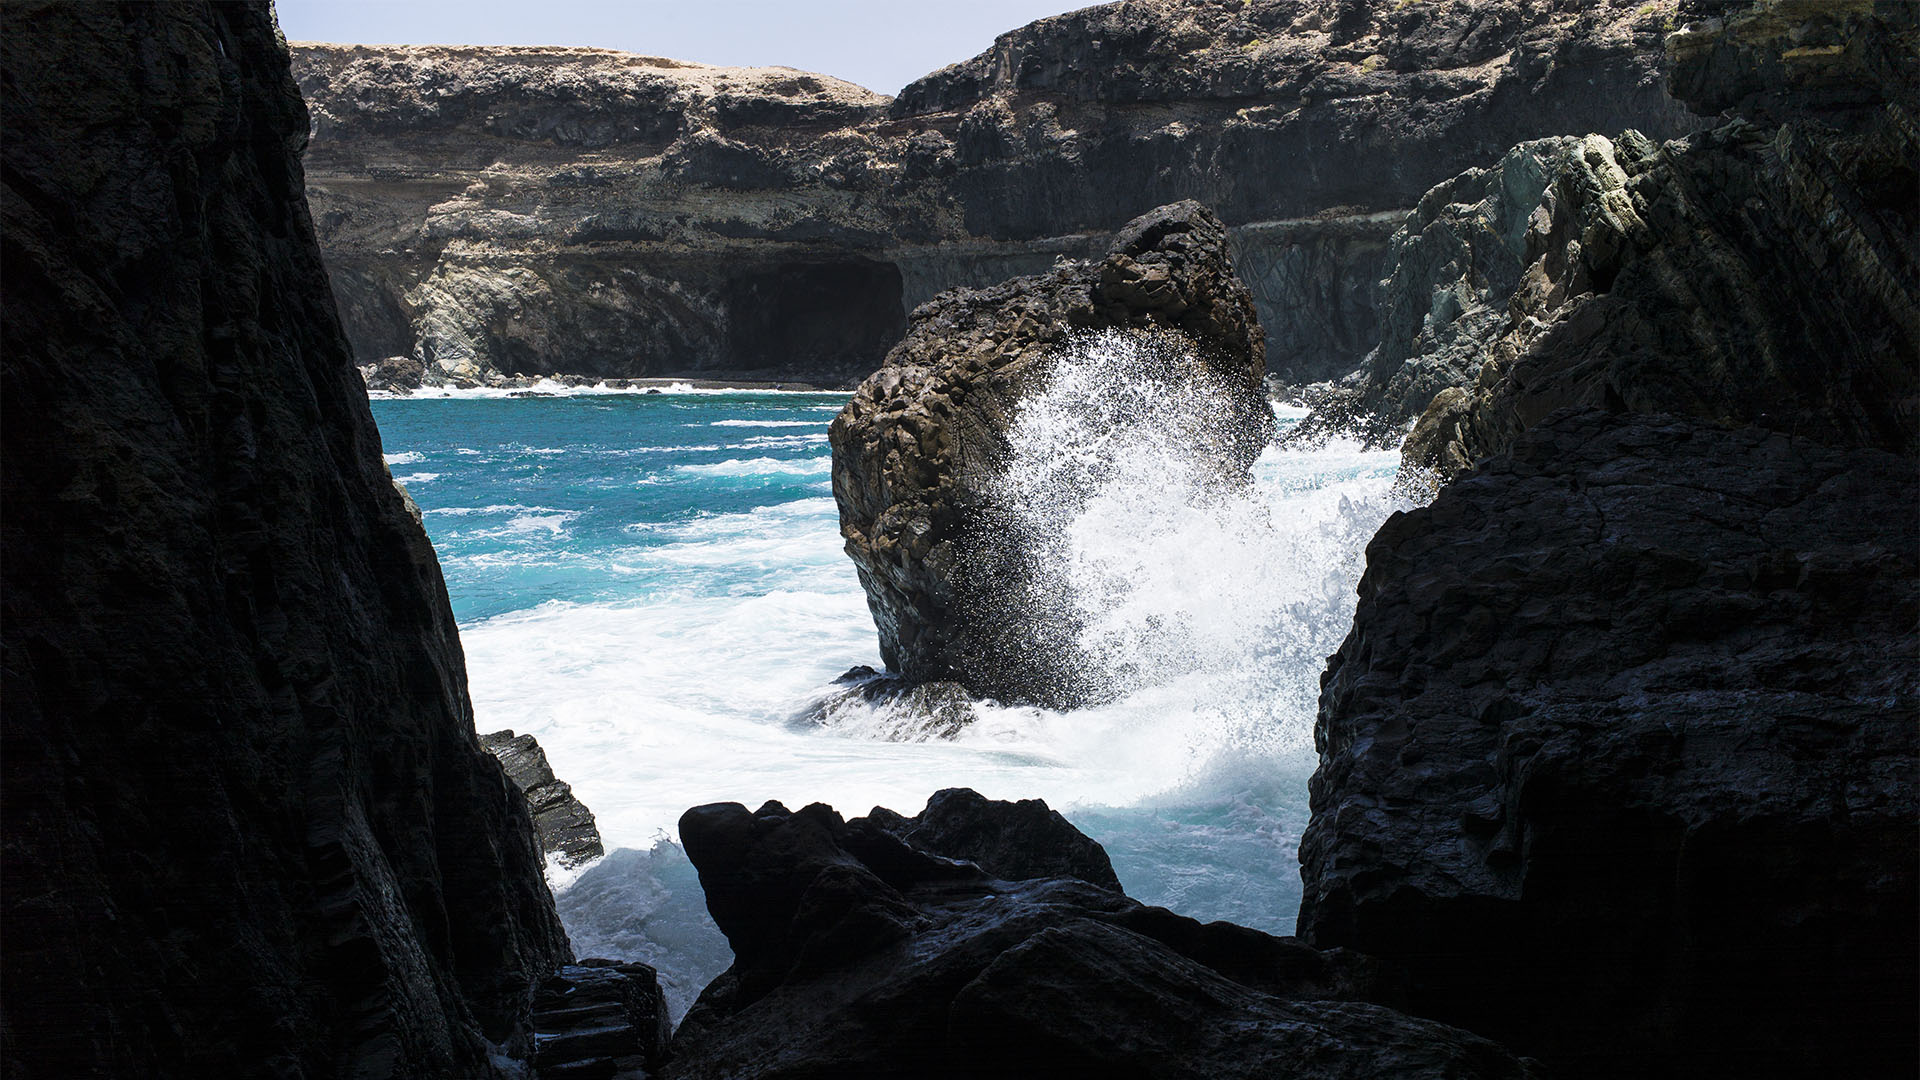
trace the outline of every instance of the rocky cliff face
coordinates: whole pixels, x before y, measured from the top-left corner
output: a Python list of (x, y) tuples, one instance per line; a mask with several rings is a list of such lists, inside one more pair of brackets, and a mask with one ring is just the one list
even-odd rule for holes
[[(1916, 19), (1909, 5), (1780, 3), (1714, 5), (1675, 39), (1675, 84), (1709, 110), (1732, 102), (1754, 112), (1729, 126), (1660, 147), (1634, 134), (1520, 148), (1506, 166), (1548, 166), (1517, 278), (1472, 275), (1472, 258), (1432, 263), (1433, 305), (1401, 375), (1406, 387), (1464, 357), (1473, 383), (1437, 395), (1404, 449), (1408, 462), (1452, 479), (1428, 508), (1391, 518), (1370, 547), (1354, 627), (1323, 680), (1312, 820), (1303, 838), (1302, 937), (1407, 966), (1412, 1011), (1486, 1034), (1569, 1075), (1906, 1075), (1920, 1065), (1914, 1034), (1920, 797), (1916, 790), (1920, 589), (1920, 488), (1915, 479), (1916, 182), (1911, 101)], [(1511, 214), (1484, 215), (1439, 196), (1419, 242), (1496, 255), (1487, 265), (1512, 270)], [(1449, 189), (1493, 193), (1482, 173)], [(1418, 263), (1395, 283), (1418, 297)]]
[(6, 311), (0, 404), (5, 456), (0, 638), (4, 645), (4, 902), (4, 1057), (21, 1076), (487, 1076), (497, 1055), (527, 1055), (530, 991), (569, 952), (546, 888), (526, 806), (474, 738), (459, 641), (433, 551), (390, 480), (307, 218), (299, 159), (309, 124), (267, 4), (81, 5), (18, 2), (4, 6)]
[[(1421, 417), (1403, 452), (1408, 465), (1455, 477), (1554, 410), (1571, 405), (1686, 414), (1717, 423), (1753, 423), (1835, 444), (1875, 446), (1909, 454), (1920, 448), (1920, 176), (1920, 92), (1920, 19), (1909, 6), (1783, 6), (1742, 10), (1674, 36), (1675, 82), (1705, 110), (1736, 103), (1750, 112), (1732, 125), (1659, 146), (1637, 132), (1540, 144), (1515, 151), (1482, 200), (1454, 199), (1460, 188), (1489, 186), (1474, 172), (1432, 191), (1396, 243), (1403, 257), (1390, 284), (1389, 330), (1369, 372), (1368, 401), (1389, 417)], [(1771, 92), (1750, 85), (1757, 72), (1772, 72)]]
[(408, 354), (434, 379), (564, 370), (608, 376), (734, 371), (852, 381), (873, 368), (913, 307), (943, 289), (1045, 270), (1056, 255), (1098, 255), (1099, 237), (1154, 206), (1192, 197), (1217, 209), (1233, 230), (1240, 272), (1258, 302), (1274, 371), (1296, 381), (1348, 371), (1378, 340), (1374, 288), (1390, 268), (1387, 240), (1399, 218), (1432, 185), (1525, 139), (1635, 126), (1664, 138), (1696, 123), (1667, 97), (1657, 69), (1670, 4), (1456, 0), (1450, 3), (1127, 0), (1045, 20), (1003, 36), (987, 54), (932, 74), (890, 100), (830, 78), (782, 69), (726, 69), (592, 50), (295, 46), (301, 83), (315, 116), (309, 190), (347, 328), (362, 362)]
[[(1047, 275), (1018, 278), (985, 290), (954, 289), (916, 310), (908, 333), (829, 427), (842, 532), (868, 597), (888, 667), (914, 681), (954, 680), (978, 695), (1025, 701), (1078, 702), (1109, 692), (1079, 646), (1077, 611), (1044, 577), (1064, 520), (1035, 520), (1020, 502), (1014, 431), (1024, 409), (1102, 358), (1089, 354), (1087, 334), (1120, 331), (1122, 345), (1092, 352), (1122, 355), (1102, 376), (1140, 384), (1149, 397), (1200, 400), (1198, 421), (1179, 434), (1194, 462), (1224, 483), (1242, 482), (1272, 432), (1272, 418), (1262, 391), (1263, 347), (1250, 296), (1232, 274), (1226, 230), (1210, 212), (1191, 202), (1160, 208), (1127, 224), (1101, 263), (1070, 263)], [(1047, 485), (1057, 514), (1068, 514), (1079, 485), (1064, 475)], [(1130, 399), (1094, 396), (1081, 411), (1123, 408)], [(1083, 458), (1099, 458), (1099, 447), (1075, 446)]]

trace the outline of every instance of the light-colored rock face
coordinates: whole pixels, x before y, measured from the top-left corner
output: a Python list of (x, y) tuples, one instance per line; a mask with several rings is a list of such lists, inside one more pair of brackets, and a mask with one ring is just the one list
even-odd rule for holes
[[(1217, 210), (1234, 231), (1236, 259), (1266, 326), (1271, 367), (1289, 381), (1330, 377), (1354, 367), (1378, 338), (1375, 285), (1384, 276), (1391, 221), (1433, 184), (1529, 138), (1635, 126), (1664, 137), (1693, 123), (1665, 95), (1657, 68), (1667, 2), (1574, 10), (1514, 0), (1328, 5), (1292, 0), (1227, 2), (1109, 4), (1013, 30), (982, 56), (930, 75), (891, 100), (831, 78), (782, 69), (729, 69), (588, 49), (294, 46), (314, 122), (309, 189), (345, 321), (363, 362), (394, 355), (472, 356), (471, 374), (570, 370), (607, 376), (748, 369), (850, 383), (874, 367), (915, 305), (942, 289), (1044, 270), (1057, 253), (1097, 257), (1102, 236), (1151, 207), (1192, 197)], [(500, 311), (545, 305), (567, 312), (540, 325), (501, 318)], [(420, 287), (433, 277), (467, 282), (460, 290)], [(450, 311), (471, 294), (486, 313)]]

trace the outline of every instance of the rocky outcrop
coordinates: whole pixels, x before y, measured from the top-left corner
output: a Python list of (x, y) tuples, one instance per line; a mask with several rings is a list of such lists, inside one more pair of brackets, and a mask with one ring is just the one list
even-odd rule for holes
[(4, 657), (0, 932), (5, 941), (0, 1017), (8, 1073), (26, 1076), (484, 1076), (531, 1051), (528, 1003), (533, 986), (568, 955), (524, 802), (475, 739), (454, 619), (430, 544), (396, 492), (336, 313), (302, 195), (307, 118), (267, 4), (87, 5), (12, 2), (4, 7), (4, 328), (0, 332), (0, 492), (0, 644)]
[[(898, 814), (848, 821), (821, 804), (793, 812), (771, 802), (754, 813), (735, 803), (698, 807), (683, 817), (680, 830), (718, 923), (735, 949), (735, 965), (709, 987), (674, 1037), (667, 1078), (749, 1078), (846, 1076), (1039, 1077), (1117, 1074), (1148, 1077), (1517, 1077), (1531, 1074), (1489, 1041), (1354, 999), (1384, 987), (1375, 964), (1222, 923), (1200, 924), (1068, 876), (1008, 880), (902, 841), (886, 827)], [(1075, 858), (1090, 842), (1067, 827), (1065, 851), (1030, 848), (1022, 854), (1043, 863)], [(949, 815), (995, 811), (995, 804), (949, 792)]]
[(978, 694), (1016, 700), (1073, 702), (1101, 692), (1086, 682), (1070, 608), (1033, 595), (1028, 583), (1042, 545), (1056, 538), (1022, 529), (1005, 508), (1011, 432), (1021, 408), (1082, 360), (1069, 353), (1074, 337), (1106, 329), (1151, 335), (1130, 372), (1176, 395), (1212, 391), (1221, 411), (1190, 434), (1196, 456), (1210, 463), (1223, 481), (1243, 480), (1272, 430), (1262, 388), (1263, 344), (1249, 295), (1232, 274), (1225, 229), (1204, 207), (1185, 202), (1155, 210), (1124, 227), (1100, 264), (1068, 263), (1048, 275), (1020, 278), (986, 290), (952, 290), (914, 311), (912, 327), (831, 424), (834, 490), (848, 553), (856, 563), (888, 667), (914, 681), (954, 680)]
[[(1408, 970), (1410, 1011), (1488, 1035), (1566, 1075), (1907, 1076), (1920, 1064), (1911, 1018), (1916, 1010), (1920, 727), (1920, 478), (1916, 478), (1916, 185), (1910, 79), (1895, 93), (1883, 71), (1911, 71), (1917, 18), (1908, 5), (1782, 3), (1723, 4), (1675, 38), (1675, 81), (1709, 109), (1730, 101), (1782, 111), (1660, 146), (1636, 135), (1570, 141), (1527, 224), (1527, 262), (1497, 327), (1448, 331), (1427, 318), (1421, 340), (1468, 359), (1480, 334), (1475, 381), (1437, 394), (1403, 449), (1408, 464), (1450, 478), (1429, 507), (1391, 518), (1370, 547), (1353, 629), (1323, 679), (1299, 931), (1312, 944), (1359, 949)], [(1434, 217), (1445, 240), (1475, 216), (1462, 205)], [(1769, 48), (1773, 58), (1713, 67), (1731, 51)], [(1474, 280), (1462, 262), (1434, 274), (1441, 283)], [(1754, 71), (1782, 81), (1756, 90)]]
[[(1715, 131), (1659, 146), (1636, 132), (1564, 142), (1518, 245), (1512, 228), (1523, 220), (1509, 198), (1490, 219), (1476, 206), (1451, 205), (1422, 234), (1506, 233), (1503, 244), (1473, 243), (1474, 259), (1456, 258), (1438, 271), (1410, 258), (1396, 271), (1393, 310), (1426, 311), (1420, 336), (1391, 335), (1374, 358), (1372, 390), (1382, 410), (1421, 417), (1403, 451), (1408, 465), (1455, 477), (1552, 411), (1570, 405), (1684, 414), (1721, 424), (1753, 423), (1829, 443), (1913, 452), (1920, 447), (1920, 193), (1915, 81), (1920, 79), (1920, 15), (1896, 4), (1875, 19), (1872, 6), (1766, 4), (1675, 35), (1676, 80), (1706, 108), (1757, 100), (1767, 109)], [(1753, 50), (1752, 40), (1773, 43), (1773, 60), (1724, 61), (1726, 49)], [(1783, 81), (1771, 98), (1748, 86), (1750, 69)], [(1428, 196), (1436, 204), (1473, 178), (1471, 174)], [(1510, 253), (1527, 253), (1518, 275)]]
[(573, 794), (570, 786), (556, 777), (535, 737), (506, 730), (481, 736), (481, 745), (501, 762), (507, 776), (526, 798), (544, 852), (557, 859), (564, 868), (574, 869), (605, 854), (593, 813)]
[(1379, 338), (1374, 289), (1389, 269), (1387, 240), (1401, 216), (1432, 185), (1530, 138), (1637, 127), (1663, 139), (1696, 126), (1664, 93), (1658, 45), (1672, 15), (1672, 0), (1643, 4), (1258, 0), (1126, 0), (1043, 20), (1004, 35), (983, 55), (927, 76), (891, 100), (825, 76), (780, 69), (732, 69), (588, 49), (295, 45), (301, 85), (314, 110), (309, 186), (345, 324), (363, 363), (410, 356), (430, 379), (476, 380), (564, 370), (604, 377), (725, 372), (850, 383), (873, 369), (912, 308), (940, 291), (1044, 271), (1055, 257), (1099, 255), (1100, 237), (1154, 206), (1191, 198), (1216, 208), (1232, 229), (1241, 274), (1259, 304), (1273, 369), (1289, 382), (1328, 378), (1353, 368)]
[(648, 1080), (662, 1065), (671, 1031), (668, 1008), (653, 967), (604, 959), (591, 959), (564, 966), (541, 983), (533, 999), (536, 1050), (535, 1063), (538, 1080)]
[(879, 807), (869, 814), (869, 820), (910, 845), (946, 858), (971, 862), (993, 876), (1011, 880), (1066, 876), (1120, 892), (1122, 887), (1104, 850), (1037, 798), (1012, 802), (988, 800), (970, 789), (956, 788), (937, 791), (920, 814), (909, 820)]
[(1911, 459), (1873, 449), (1838, 450), (1755, 428), (1725, 431), (1676, 417), (1620, 418), (1592, 409), (1549, 419), (1424, 508), (1392, 518), (1371, 544), (1353, 632), (1328, 666), (1316, 739), (1322, 753), (1301, 853), (1306, 889), (1299, 930), (1311, 943), (1356, 948), (1410, 968), (1413, 1011), (1475, 1030), (1575, 1075), (1902, 1075), (1914, 1066), (1916, 851), (1920, 830), (1915, 778), (1920, 690), (1914, 624), (1920, 613), (1920, 498)]

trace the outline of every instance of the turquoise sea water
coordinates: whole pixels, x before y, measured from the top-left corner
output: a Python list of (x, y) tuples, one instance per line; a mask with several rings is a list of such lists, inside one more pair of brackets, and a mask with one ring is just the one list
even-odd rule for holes
[[(1149, 438), (1130, 451), (1141, 459), (1088, 501), (1071, 530), (1078, 573), (1113, 640), (1131, 642), (1164, 671), (1155, 683), (1101, 708), (1062, 712), (982, 704), (977, 721), (954, 739), (938, 739), (884, 708), (841, 713), (826, 727), (802, 718), (840, 672), (880, 662), (869, 613), (837, 532), (826, 431), (843, 395), (683, 392), (377, 400), (373, 405), (393, 473), (415, 497), (439, 553), (462, 632), (479, 729), (531, 732), (598, 819), (612, 856), (576, 875), (554, 874), (558, 900), (578, 953), (639, 959), (661, 968), (678, 1013), (730, 958), (705, 915), (694, 874), (672, 842), (679, 813), (705, 801), (829, 803), (850, 817), (881, 804), (911, 815), (940, 787), (971, 786), (992, 798), (1043, 798), (1106, 846), (1130, 895), (1192, 915), (1291, 933), (1300, 896), (1295, 855), (1312, 764), (1311, 726), (1320, 668), (1346, 631), (1365, 541), (1398, 503), (1387, 494), (1395, 456), (1337, 444), (1319, 452), (1267, 453), (1253, 495), (1232, 505), (1195, 501), (1151, 455), (1169, 452)], [(1177, 626), (1178, 649), (1149, 639)], [(1075, 435), (1033, 431), (1039, 443)]]

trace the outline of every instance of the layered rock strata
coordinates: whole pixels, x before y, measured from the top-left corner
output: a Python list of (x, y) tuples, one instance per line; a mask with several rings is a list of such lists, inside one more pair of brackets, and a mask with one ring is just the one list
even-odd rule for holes
[(544, 853), (556, 858), (564, 868), (573, 869), (600, 857), (606, 853), (592, 812), (573, 794), (570, 786), (555, 775), (535, 737), (506, 730), (481, 736), (481, 745), (500, 761), (508, 777), (526, 798)]
[(1124, 227), (1101, 263), (1067, 263), (1048, 275), (1019, 278), (985, 290), (955, 289), (916, 309), (911, 328), (830, 425), (834, 489), (847, 551), (857, 566), (888, 667), (914, 681), (954, 680), (978, 695), (1067, 703), (1099, 691), (1085, 684), (1069, 610), (1027, 601), (1023, 584), (1044, 538), (1030, 537), (1010, 525), (1002, 503), (1012, 448), (1008, 441), (1021, 407), (1058, 377), (1074, 336), (1107, 329), (1160, 335), (1150, 354), (1161, 370), (1139, 371), (1174, 394), (1190, 393), (1203, 383), (1218, 390), (1222, 413), (1194, 435), (1196, 453), (1213, 462), (1222, 481), (1244, 480), (1273, 426), (1262, 389), (1263, 343), (1248, 292), (1232, 274), (1226, 231), (1206, 208), (1187, 202), (1155, 210)]
[[(712, 913), (734, 947), (735, 965), (708, 988), (675, 1035), (665, 1076), (678, 1079), (830, 1076), (1029, 1077), (1120, 1075), (1155, 1077), (1518, 1077), (1532, 1074), (1493, 1043), (1357, 999), (1386, 990), (1376, 964), (1223, 923), (1200, 924), (1071, 876), (1019, 877), (1042, 864), (1075, 864), (1092, 843), (1069, 827), (1053, 835), (1065, 850), (1051, 851), (1037, 835), (1017, 853), (1025, 866), (1011, 869), (989, 854), (976, 865), (900, 839), (890, 827), (905, 819), (887, 813), (848, 821), (821, 804), (793, 812), (773, 802), (752, 813), (736, 803), (699, 807), (682, 817), (681, 835), (699, 871)], [(984, 800), (947, 792), (949, 825), (970, 813), (1025, 815)]]
[(1920, 727), (1920, 488), (1915, 456), (1916, 181), (1911, 102), (1916, 16), (1907, 5), (1719, 4), (1675, 39), (1675, 83), (1708, 110), (1737, 103), (1755, 118), (1663, 147), (1636, 136), (1571, 141), (1528, 226), (1528, 260), (1501, 324), (1453, 337), (1461, 356), (1482, 349), (1473, 386), (1438, 394), (1404, 449), (1408, 462), (1452, 478), (1429, 507), (1391, 518), (1370, 547), (1354, 627), (1323, 680), (1311, 822), (1303, 838), (1302, 937), (1406, 966), (1410, 1010), (1488, 1035), (1566, 1075), (1909, 1075), (1920, 1063), (1911, 1017), (1916, 1011)]
[(0, 332), (0, 492), (0, 644), (4, 657), (0, 929), (5, 941), (0, 1021), (8, 1073), (24, 1076), (492, 1076), (497, 1062), (530, 1054), (529, 993), (567, 954), (524, 801), (475, 740), (460, 645), (433, 549), (392, 485), (307, 217), (299, 158), (309, 124), (268, 4), (8, 4), (0, 10), (5, 75), (4, 328)]
[(1387, 237), (1430, 186), (1529, 138), (1636, 127), (1664, 139), (1696, 125), (1664, 92), (1658, 47), (1673, 4), (1472, 2), (1131, 0), (1046, 19), (1002, 36), (991, 51), (923, 78), (892, 100), (829, 77), (781, 69), (732, 69), (589, 49), (295, 45), (302, 87), (314, 110), (309, 186), (345, 323), (363, 364), (406, 356), (429, 382), (568, 371), (603, 377), (715, 372), (850, 383), (874, 368), (912, 308), (942, 290), (1044, 271), (1055, 257), (1098, 255), (1100, 237), (1152, 206), (1192, 198), (1216, 208), (1233, 229), (1240, 272), (1258, 303), (1274, 371), (1292, 382), (1326, 378), (1352, 369), (1379, 338), (1374, 288), (1390, 268)]

